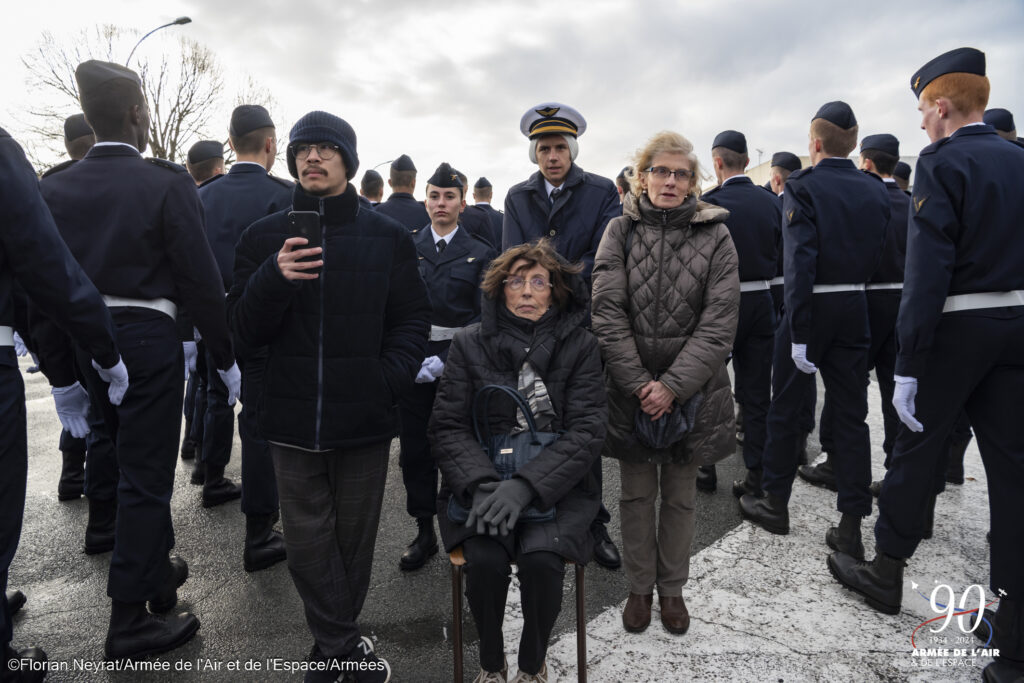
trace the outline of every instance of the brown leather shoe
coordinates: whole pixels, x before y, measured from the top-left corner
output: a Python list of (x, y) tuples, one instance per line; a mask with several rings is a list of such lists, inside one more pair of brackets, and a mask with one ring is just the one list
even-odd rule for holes
[(661, 611), (661, 619), (664, 627), (670, 632), (676, 634), (683, 634), (687, 632), (690, 624), (690, 618), (684, 600), (681, 596), (671, 596), (667, 597), (659, 596), (659, 600)]
[(628, 598), (623, 612), (622, 619), (624, 628), (630, 632), (642, 632), (647, 628), (651, 620), (651, 611), (653, 599), (653, 594), (640, 595), (631, 592)]

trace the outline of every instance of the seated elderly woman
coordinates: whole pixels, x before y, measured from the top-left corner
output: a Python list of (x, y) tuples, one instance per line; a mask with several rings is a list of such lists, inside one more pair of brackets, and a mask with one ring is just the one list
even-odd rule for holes
[[(735, 451), (733, 402), (725, 362), (731, 350), (737, 325), (740, 293), (737, 254), (725, 222), (729, 211), (698, 200), (700, 167), (690, 142), (674, 132), (656, 134), (636, 155), (630, 192), (624, 197), (623, 216), (610, 221), (596, 253), (593, 286), (593, 328), (605, 359), (610, 423), (603, 453), (619, 460), (621, 479), (620, 509), (624, 567), (630, 590), (622, 618), (626, 631), (642, 631), (650, 624), (653, 590), (658, 589), (662, 625), (671, 633), (685, 633), (691, 621), (681, 591), (688, 578), (690, 549), (694, 533), (697, 467), (718, 461)], [(660, 509), (655, 509), (660, 490)]]
[[(592, 540), (588, 530), (600, 503), (599, 488), (591, 470), (605, 436), (606, 406), (600, 355), (596, 340), (585, 327), (589, 297), (580, 269), (563, 261), (546, 240), (510, 248), (492, 262), (484, 277), (481, 321), (456, 332), (440, 383), (429, 428), (432, 449), (443, 478), (438, 500), (439, 528), (447, 551), (462, 545), (466, 562), (466, 594), (479, 633), (481, 672), (475, 681), (492, 683), (508, 681), (502, 629), (511, 563), (518, 565), (524, 621), (515, 682), (548, 681), (546, 655), (549, 637), (561, 606), (565, 560), (586, 563), (592, 555)], [(504, 481), (473, 433), (473, 399), (482, 387), (495, 384), (515, 389), (527, 400), (539, 429), (559, 436), (512, 476)], [(493, 434), (525, 430), (525, 418), (510, 397), (492, 394), (486, 419)], [(527, 508), (545, 513), (554, 508), (553, 520), (527, 522), (518, 518)], [(470, 510), (467, 523), (453, 521), (453, 502)]]

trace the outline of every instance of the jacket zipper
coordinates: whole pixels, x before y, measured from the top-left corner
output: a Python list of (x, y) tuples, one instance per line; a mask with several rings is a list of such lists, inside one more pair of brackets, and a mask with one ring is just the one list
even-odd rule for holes
[[(662, 283), (662, 274), (664, 259), (665, 237), (665, 230), (667, 226), (667, 211), (662, 210), (662, 230), (660, 234), (660, 243), (658, 264), (654, 322), (656, 330), (660, 325), (660, 320), (659, 313), (661, 297)], [(651, 340), (651, 359), (656, 358), (655, 347), (653, 337)], [(656, 378), (660, 373), (660, 369), (655, 368)]]
[(326, 270), (326, 227), (324, 219), (324, 201), (322, 197), (319, 201), (319, 207), (321, 235), (321, 259), (324, 263), (321, 267), (319, 282), (320, 291), (319, 306), (319, 320), (317, 358), (317, 402), (314, 446), (315, 450), (320, 450), (320, 440), (322, 420), (324, 381), (323, 360), (325, 291), (324, 282)]

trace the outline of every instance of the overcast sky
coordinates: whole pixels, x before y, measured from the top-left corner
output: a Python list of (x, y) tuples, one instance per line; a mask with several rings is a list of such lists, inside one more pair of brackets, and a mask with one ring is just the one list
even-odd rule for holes
[[(901, 140), (901, 154), (914, 155), (927, 143), (909, 86), (910, 75), (932, 57), (955, 47), (974, 46), (986, 52), (992, 91), (989, 106), (1008, 108), (1024, 126), (1024, 3), (1020, 0), (929, 0), (925, 2), (740, 2), (735, 0), (502, 2), (304, 0), (180, 0), (158, 4), (107, 0), (8, 3), (0, 43), (0, 79), (5, 93), (0, 123), (17, 137), (27, 84), (19, 57), (34, 46), (44, 28), (67, 37), (83, 27), (108, 22), (145, 31), (180, 15), (189, 15), (194, 23), (167, 29), (147, 40), (136, 55), (153, 58), (174, 47), (177, 34), (190, 37), (214, 49), (228, 76), (222, 119), (203, 137), (224, 138), (233, 95), (248, 74), (274, 93), (278, 104), (271, 114), (284, 133), (305, 112), (320, 108), (345, 118), (357, 131), (361, 172), (406, 152), (418, 165), (421, 184), (441, 161), (448, 161), (474, 179), (483, 174), (495, 184), (496, 198), (534, 171), (518, 126), (524, 110), (553, 99), (577, 107), (588, 121), (577, 162), (586, 170), (613, 177), (650, 135), (667, 128), (689, 137), (706, 165), (714, 135), (729, 127), (746, 133), (752, 165), (782, 149), (805, 155), (808, 121), (822, 103), (841, 98), (852, 105), (863, 135), (890, 131)], [(282, 163), (274, 173), (288, 175)]]

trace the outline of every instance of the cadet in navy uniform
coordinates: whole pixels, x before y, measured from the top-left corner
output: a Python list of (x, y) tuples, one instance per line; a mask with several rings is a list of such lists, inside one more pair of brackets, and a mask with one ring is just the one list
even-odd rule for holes
[(216, 140), (205, 140), (194, 143), (190, 148), (187, 155), (186, 168), (198, 187), (213, 178), (223, 174), (224, 170), (224, 160), (223, 143)]
[[(0, 641), (3, 647), (2, 680), (39, 681), (46, 672), (8, 667), (11, 659), (46, 660), (45, 652), (35, 647), (16, 651), (10, 646), (13, 636), (10, 616), (18, 605), (8, 605), (8, 572), (20, 539), (25, 500), (28, 459), (24, 387), (13, 347), (13, 288), (16, 281), (31, 298), (33, 303), (71, 335), (84, 354), (104, 368), (104, 377), (117, 376), (108, 390), (112, 401), (120, 402), (128, 386), (128, 376), (114, 340), (111, 318), (98, 292), (61, 239), (39, 191), (37, 179), (20, 146), (0, 128), (0, 472), (0, 607)], [(90, 405), (86, 393), (72, 373), (49, 376), (61, 423), (79, 439), (89, 430), (85, 419)]]
[(388, 183), (393, 191), (386, 201), (376, 205), (376, 210), (406, 226), (411, 231), (417, 231), (429, 224), (430, 220), (423, 203), (416, 200), (413, 195), (415, 189), (417, 169), (409, 156), (403, 154), (392, 162)]
[(733, 493), (738, 497), (746, 493), (757, 494), (760, 490), (763, 452), (766, 435), (766, 419), (771, 400), (771, 377), (775, 324), (774, 307), (770, 292), (770, 282), (776, 274), (781, 238), (781, 208), (776, 198), (754, 184), (743, 172), (749, 162), (745, 135), (728, 129), (716, 136), (712, 148), (712, 159), (719, 186), (702, 195), (702, 200), (729, 210), (727, 225), (738, 253), (741, 298), (737, 331), (732, 352), (736, 399), (744, 408), (743, 459), (748, 471), (745, 480), (734, 482)]
[(909, 183), (912, 171), (910, 165), (900, 160), (897, 164), (893, 174), (893, 178), (899, 188), (909, 195)]
[[(539, 167), (537, 172), (511, 188), (506, 196), (502, 234), (502, 250), (544, 237), (548, 238), (561, 256), (571, 262), (582, 262), (584, 282), (590, 288), (595, 254), (609, 219), (621, 215), (622, 209), (615, 183), (606, 178), (586, 172), (574, 163), (579, 151), (578, 137), (586, 131), (586, 121), (576, 109), (550, 101), (531, 108), (521, 117), (520, 130), (529, 140), (529, 159)], [(604, 567), (616, 569), (621, 565), (621, 558), (606, 529), (610, 516), (603, 502), (592, 527), (595, 560)], [(594, 476), (602, 483), (602, 462), (594, 461)]]
[(1002, 108), (993, 108), (985, 111), (983, 117), (984, 123), (993, 127), (998, 135), (1004, 139), (1016, 143), (1018, 140), (1013, 116), (1011, 112)]
[(485, 239), (466, 230), (459, 220), (465, 206), (464, 187), (449, 164), (443, 162), (428, 181), (426, 207), (431, 219), (431, 225), (414, 235), (419, 261), (419, 271), (426, 285), (432, 305), (430, 340), (413, 388), (399, 398), (401, 455), (400, 462), (407, 498), (407, 512), (417, 521), (418, 533), (401, 557), (399, 564), (403, 570), (419, 569), (438, 549), (433, 520), (437, 505), (438, 472), (427, 438), (427, 428), (438, 384), (455, 331), (479, 320), (481, 304), (480, 282), (487, 265), (498, 254)]
[(807, 388), (820, 365), (827, 392), (833, 402), (832, 429), (836, 443), (835, 460), (839, 493), (837, 509), (843, 514), (839, 527), (828, 530), (827, 543), (863, 553), (860, 537), (860, 518), (871, 514), (870, 475), (870, 433), (867, 424), (867, 362), (870, 341), (865, 286), (880, 262), (891, 209), (885, 185), (877, 176), (859, 171), (847, 155), (856, 147), (858, 126), (852, 109), (844, 102), (829, 102), (820, 108), (810, 125), (809, 152), (813, 167), (793, 173), (786, 184), (783, 208), (783, 234), (785, 255), (784, 314), (776, 334), (773, 373), (773, 398), (768, 417), (768, 433), (763, 462), (762, 497), (744, 493), (739, 502), (743, 515), (772, 533), (785, 534), (789, 531), (788, 501), (798, 464), (798, 417), (807, 400)]
[[(467, 206), (463, 214), (463, 222), (469, 227), (474, 227), (471, 231), (481, 236), (493, 247), (497, 250), (501, 248), (502, 227), (504, 218), (503, 213), (494, 209), (491, 204), (493, 193), (492, 183), (485, 177), (480, 177), (473, 186), (474, 205)], [(473, 225), (469, 223), (472, 217)]]
[[(285, 559), (284, 539), (273, 529), (273, 519), (278, 510), (278, 498), (272, 460), (266, 442), (259, 436), (257, 411), (267, 357), (266, 348), (248, 349), (236, 341), (236, 353), (242, 372), (242, 408), (238, 422), (242, 448), (242, 491), (223, 474), (230, 457), (234, 431), (234, 411), (228, 404), (228, 389), (215, 371), (212, 357), (207, 350), (207, 405), (201, 466), (204, 471), (203, 506), (210, 507), (242, 496), (241, 507), (246, 517), (246, 532), (243, 559), (245, 570), (254, 571), (266, 568)], [(262, 105), (237, 106), (232, 112), (229, 129), (229, 143), (237, 159), (228, 172), (205, 183), (198, 191), (205, 213), (206, 234), (221, 274), (225, 293), (230, 290), (234, 266), (235, 246), (244, 230), (255, 221), (290, 206), (293, 183), (270, 175), (278, 149), (275, 126), (267, 110)]]
[(222, 280), (204, 237), (202, 211), (194, 183), (183, 168), (167, 161), (142, 159), (149, 131), (149, 112), (137, 74), (117, 64), (91, 60), (77, 66), (76, 77), (84, 113), (99, 140), (82, 161), (42, 182), (42, 191), (65, 242), (111, 308), (117, 339), (133, 379), (132, 388), (116, 411), (97, 385), (95, 373), (79, 355), (79, 366), (86, 374), (92, 404), (100, 406), (116, 445), (116, 460), (101, 467), (111, 479), (118, 476), (116, 530), (107, 591), (113, 602), (104, 654), (111, 659), (139, 657), (176, 648), (191, 638), (200, 625), (190, 612), (160, 619), (149, 612), (171, 611), (177, 601), (176, 589), (187, 579), (185, 561), (167, 555), (175, 543), (170, 507), (180, 423), (183, 357), (175, 322), (178, 304), (186, 307), (230, 390), (232, 402), (241, 382), (227, 330)]
[(910, 81), (931, 145), (922, 150), (917, 163), (908, 232), (905, 281), (897, 324), (898, 348), (894, 404), (906, 428), (899, 430), (890, 468), (882, 485), (875, 534), (878, 553), (872, 562), (861, 562), (845, 553), (832, 553), (827, 564), (838, 582), (865, 596), (869, 605), (888, 614), (899, 613), (903, 589), (903, 569), (920, 541), (925, 521), (921, 512), (946, 464), (948, 438), (954, 419), (965, 407), (976, 433), (987, 474), (991, 513), (990, 588), (999, 599), (991, 644), (1000, 654), (984, 671), (985, 681), (1020, 681), (1024, 671), (1024, 520), (1024, 391), (1024, 252), (1019, 248), (1024, 199), (1018, 184), (1024, 175), (1024, 150), (1001, 139), (982, 119), (989, 92), (983, 52), (961, 47), (929, 61)]

